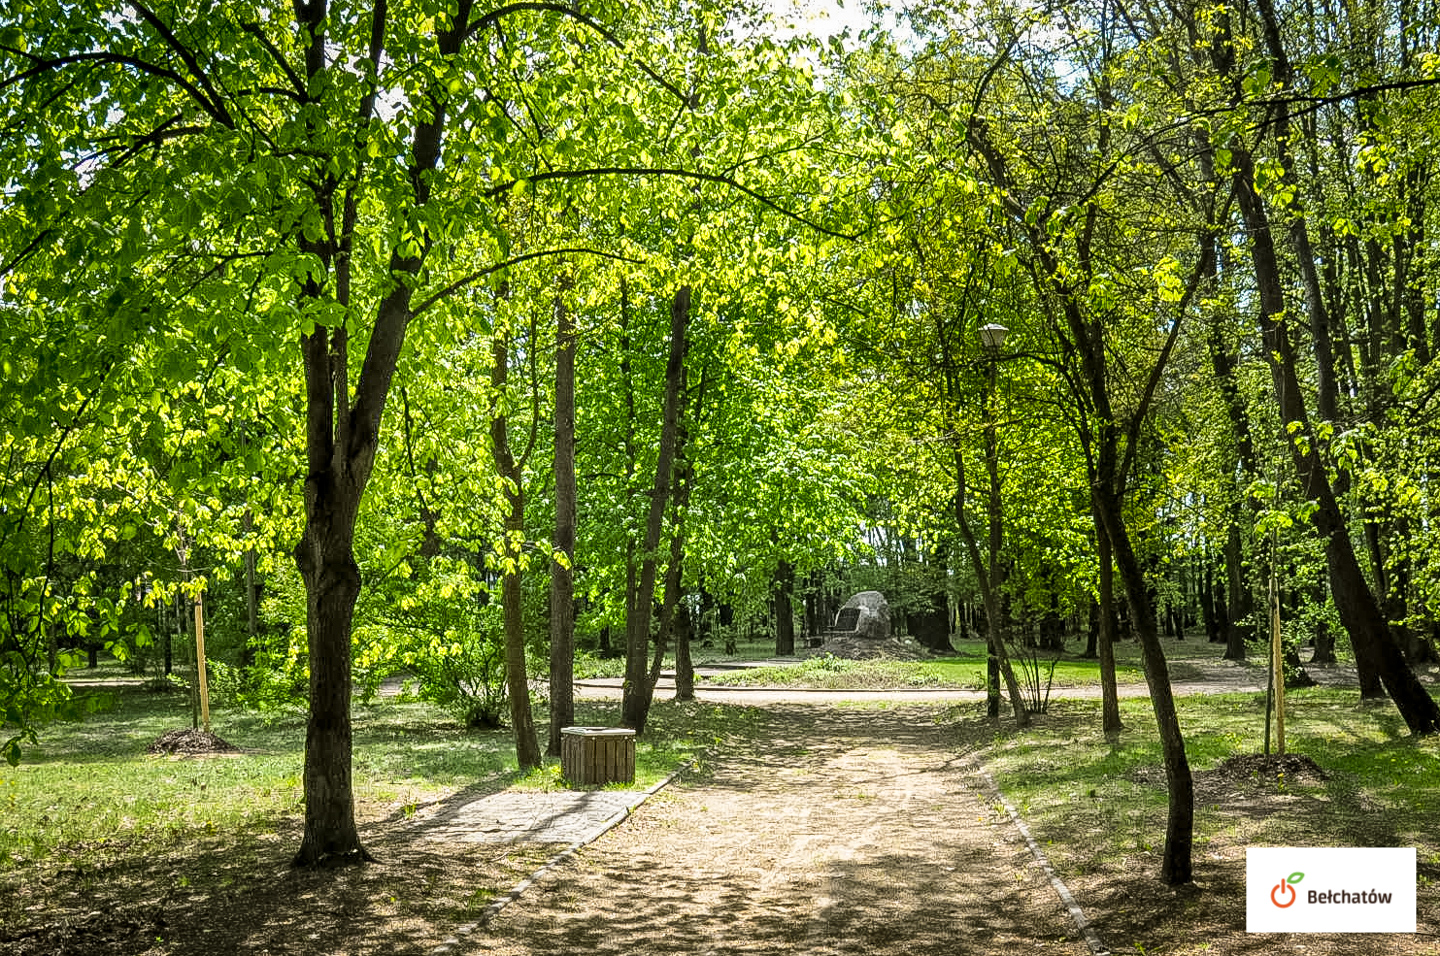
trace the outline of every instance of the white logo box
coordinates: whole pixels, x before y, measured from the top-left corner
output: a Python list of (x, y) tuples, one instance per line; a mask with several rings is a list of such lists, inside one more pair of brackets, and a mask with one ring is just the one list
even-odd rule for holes
[(1414, 848), (1314, 848), (1272, 847), (1246, 849), (1246, 932), (1333, 933), (1415, 933), (1416, 924), (1416, 852)]

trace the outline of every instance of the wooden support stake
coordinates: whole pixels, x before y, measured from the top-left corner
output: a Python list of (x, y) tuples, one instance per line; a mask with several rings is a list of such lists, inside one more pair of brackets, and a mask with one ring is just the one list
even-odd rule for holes
[(197, 675), (202, 727), (207, 734), (210, 730), (208, 698), (207, 665), (204, 637), (203, 590), (196, 594), (194, 608)]
[(1270, 583), (1270, 609), (1272, 636), (1272, 678), (1274, 685), (1277, 753), (1282, 756), (1285, 752), (1284, 697), (1285, 693), (1283, 647), (1278, 586), (1273, 568)]

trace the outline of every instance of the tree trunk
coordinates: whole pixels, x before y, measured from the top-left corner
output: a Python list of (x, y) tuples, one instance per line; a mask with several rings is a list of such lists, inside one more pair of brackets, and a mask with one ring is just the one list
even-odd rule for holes
[(1169, 796), (1166, 835), (1160, 874), (1162, 881), (1171, 885), (1189, 883), (1193, 878), (1192, 865), (1194, 800), (1193, 779), (1188, 763), (1164, 653), (1158, 637), (1155, 614), (1141, 567), (1135, 556), (1120, 511), (1120, 503), (1109, 490), (1099, 489), (1096, 494), (1097, 506), (1129, 600), (1134, 627), (1142, 646), (1144, 668), (1161, 740)]
[(1225, 548), (1225, 563), (1227, 603), (1225, 617), (1225, 632), (1226, 648), (1223, 659), (1243, 662), (1246, 658), (1246, 637), (1249, 627), (1247, 620), (1253, 609), (1253, 596), (1244, 578), (1243, 569), (1243, 546), (1238, 513), (1241, 507), (1238, 503), (1232, 510)]
[[(332, 328), (321, 325), (302, 337), (306, 420), (305, 526), (294, 555), (306, 588), (310, 699), (304, 774), (305, 830), (296, 865), (368, 860), (354, 823), (351, 757), (351, 622), (361, 582), (353, 551), (355, 521), (374, 464), (383, 413), (410, 321), (413, 289), (433, 240), (426, 237), (417, 250), (392, 249), (384, 275), (395, 279), (377, 306), (351, 403), (348, 323)], [(301, 302), (337, 301), (348, 309), (358, 199), (327, 171), (316, 184), (316, 205), (328, 227), (318, 238), (307, 231), (296, 241), (300, 251), (314, 256), (328, 271), (324, 281), (312, 271), (301, 283)], [(444, 96), (437, 89), (430, 114), (415, 125), (407, 170), (413, 210), (425, 209), (430, 197), (430, 175), (439, 165), (447, 115)], [(308, 80), (318, 80), (331, 68), (325, 29), (327, 8), (322, 2), (294, 6)], [(448, 29), (436, 32), (436, 50), (443, 58), (457, 54), (469, 30), (469, 1), (461, 0), (459, 14)], [(362, 107), (360, 121), (367, 122), (374, 103), (373, 97)], [(377, 43), (370, 63), (378, 69), (381, 46)]]
[[(673, 504), (673, 525), (661, 604), (659, 626), (653, 659), (647, 683), (647, 695), (651, 701), (662, 671), (664, 657), (675, 630), (674, 625), (682, 594), (686, 512), (688, 507), (691, 471), (686, 456), (688, 431), (682, 424), (677, 441), (676, 457), (678, 462), (674, 469), (671, 496)], [(680, 664), (677, 658), (677, 681)]]
[(296, 866), (356, 862), (372, 859), (360, 842), (354, 816), (351, 750), (351, 623), (361, 581), (353, 550), (353, 527), (361, 495), (354, 483), (338, 481), (328, 474), (323, 481), (307, 481), (307, 522), (295, 555), (307, 594), (307, 640), (310, 662), (309, 705), (304, 767), (305, 827), (301, 846), (295, 858)]
[(1094, 513), (1097, 546), (1099, 606), (1097, 648), (1102, 686), (1102, 731), (1109, 740), (1117, 737), (1124, 729), (1118, 706), (1118, 689), (1114, 652), (1116, 614), (1115, 607), (1113, 550), (1097, 505)]
[(1213, 567), (1213, 562), (1207, 553), (1198, 558), (1202, 563), (1201, 571), (1197, 576), (1199, 587), (1198, 599), (1200, 607), (1202, 624), (1208, 643), (1221, 643), (1224, 639), (1220, 620), (1217, 619)]
[(627, 627), (627, 662), (622, 704), (622, 723), (640, 733), (644, 730), (650, 704), (647, 664), (657, 567), (656, 553), (660, 541), (671, 482), (671, 471), (677, 442), (687, 347), (687, 333), (691, 301), (691, 286), (683, 285), (672, 297), (669, 355), (667, 360), (663, 420), (655, 474), (640, 560), (639, 579)]
[[(987, 565), (981, 554), (964, 509), (966, 491), (965, 468), (961, 452), (957, 449), (954, 453), (956, 472), (956, 487), (954, 502), (957, 524), (982, 593), (986, 619), (987, 655), (987, 709), (989, 716), (998, 717), (998, 682), (1002, 675), (1009, 695), (1017, 727), (1029, 726), (1030, 719), (1001, 634), (1000, 625), (1001, 610), (998, 577), (1002, 573), (998, 556), (1003, 530), (996, 512), (998, 500), (992, 493), (988, 507), (990, 520), (988, 538), (991, 559)], [(998, 471), (991, 469), (992, 492), (997, 491)], [(992, 434), (989, 448), (994, 449)]]
[(561, 729), (574, 724), (574, 597), (573, 566), (576, 542), (575, 405), (575, 328), (572, 314), (563, 297), (570, 284), (567, 277), (562, 278), (555, 302), (556, 330), (556, 353), (554, 435), (555, 516), (550, 569), (550, 721), (546, 753), (558, 757), (561, 749)]
[(1331, 588), (1339, 615), (1351, 639), (1365, 691), (1369, 674), (1378, 677), (1414, 734), (1431, 734), (1440, 728), (1440, 709), (1405, 661), (1358, 563), (1344, 519), (1320, 456), (1320, 446), (1303, 401), (1295, 353), (1284, 323), (1285, 305), (1281, 277), (1271, 236), (1269, 217), (1255, 188), (1253, 164), (1247, 151), (1237, 148), (1233, 154), (1236, 192), (1248, 236), (1260, 303), (1260, 323), (1282, 423), (1287, 423), (1286, 440), (1307, 499), (1315, 503), (1310, 519), (1324, 543)]
[(508, 382), (509, 334), (496, 334), (492, 347), (491, 381), (494, 405), (491, 410), (491, 451), (498, 472), (505, 484), (504, 495), (506, 510), (504, 521), (505, 539), (502, 550), (502, 602), (504, 629), (505, 674), (512, 730), (519, 769), (525, 771), (539, 767), (542, 759), (530, 701), (526, 657), (523, 611), (522, 566), (525, 535), (523, 475), (508, 443), (508, 416), (503, 412), (501, 402)]
[(775, 652), (777, 656), (792, 656), (795, 652), (795, 634), (793, 612), (794, 567), (787, 561), (781, 560), (776, 568), (774, 597), (776, 628)]
[[(258, 632), (258, 591), (256, 579), (257, 557), (254, 546), (247, 548), (244, 559), (246, 607), (246, 631), (247, 639), (241, 651), (240, 660), (243, 667), (253, 665), (256, 651), (255, 642)], [(253, 526), (253, 513), (247, 505), (242, 517), (242, 531), (248, 538)]]
[(691, 701), (695, 700), (694, 685), (694, 671), (691, 653), (691, 644), (693, 633), (693, 620), (688, 606), (682, 602), (677, 609), (676, 648), (676, 665), (675, 669), (676, 695), (675, 699), (681, 701)]
[(945, 584), (949, 559), (949, 547), (942, 539), (933, 549), (931, 555), (932, 568), (939, 574), (941, 583), (928, 597), (928, 603), (923, 608), (908, 615), (911, 620), (910, 632), (921, 645), (933, 651), (954, 652), (950, 639), (949, 597)]

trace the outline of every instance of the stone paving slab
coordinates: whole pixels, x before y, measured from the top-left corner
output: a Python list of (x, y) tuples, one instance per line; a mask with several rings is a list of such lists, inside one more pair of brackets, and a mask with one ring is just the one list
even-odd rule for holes
[(416, 824), (423, 827), (423, 839), (434, 841), (490, 843), (515, 843), (522, 842), (572, 844), (592, 839), (612, 819), (631, 810), (647, 797), (646, 791), (508, 791), (477, 798)]

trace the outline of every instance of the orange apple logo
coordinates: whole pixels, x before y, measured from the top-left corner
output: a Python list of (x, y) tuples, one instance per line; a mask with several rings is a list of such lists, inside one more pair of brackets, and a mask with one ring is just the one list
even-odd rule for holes
[(1297, 891), (1293, 888), (1293, 884), (1298, 884), (1304, 877), (1303, 873), (1297, 871), (1276, 885), (1271, 891), (1270, 896), (1273, 904), (1279, 908), (1286, 908), (1294, 904), (1298, 897)]

